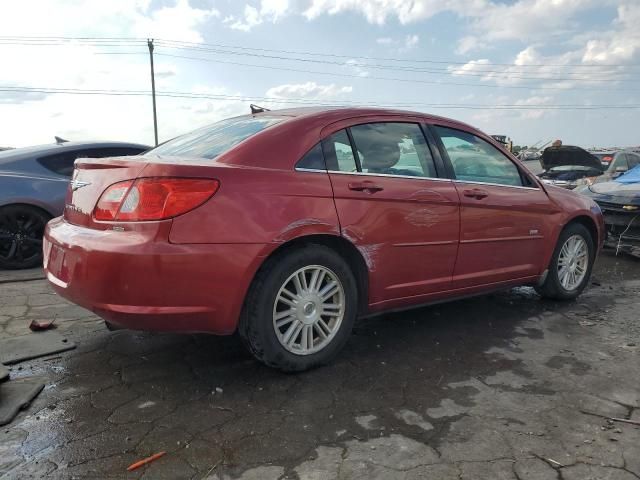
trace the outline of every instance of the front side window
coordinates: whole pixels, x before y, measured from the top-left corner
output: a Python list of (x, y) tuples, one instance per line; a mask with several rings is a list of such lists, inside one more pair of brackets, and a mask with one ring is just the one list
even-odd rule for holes
[(350, 129), (363, 173), (419, 177), (436, 177), (435, 166), (424, 136), (419, 125), (411, 123), (371, 123), (354, 126)]
[(202, 128), (168, 141), (148, 152), (149, 155), (183, 156), (213, 159), (248, 138), (273, 125), (282, 121), (284, 117), (264, 117), (240, 117), (224, 120)]
[(436, 126), (434, 127), (442, 142), (450, 160), (457, 180), (487, 183), (514, 186), (522, 186), (522, 179), (519, 171), (515, 164), (496, 148), (484, 140), (470, 133), (444, 127)]

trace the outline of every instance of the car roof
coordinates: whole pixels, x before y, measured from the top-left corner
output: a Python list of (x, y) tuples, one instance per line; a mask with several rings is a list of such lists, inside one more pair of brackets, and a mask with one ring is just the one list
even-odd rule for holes
[(31, 157), (36, 155), (49, 154), (87, 148), (111, 148), (115, 147), (122, 148), (138, 148), (145, 150), (152, 148), (148, 145), (126, 142), (102, 141), (96, 142), (87, 141), (81, 142), (69, 141), (69, 142), (40, 145), (11, 149), (11, 150), (0, 151), (0, 162), (7, 160), (13, 161)]
[(260, 113), (254, 114), (254, 116), (280, 116), (300, 118), (314, 118), (318, 120), (326, 119), (328, 123), (345, 119), (362, 116), (384, 115), (397, 116), (416, 116), (421, 117), (428, 121), (441, 122), (458, 125), (477, 132), (477, 128), (459, 121), (444, 117), (422, 112), (390, 108), (327, 106), (312, 106), (310, 107), (302, 107), (274, 110), (267, 110)]

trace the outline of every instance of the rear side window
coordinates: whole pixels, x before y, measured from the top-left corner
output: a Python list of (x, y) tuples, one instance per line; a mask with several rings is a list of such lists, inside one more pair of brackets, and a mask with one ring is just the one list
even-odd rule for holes
[(168, 141), (154, 149), (150, 150), (148, 154), (156, 155), (179, 156), (196, 157), (213, 159), (248, 138), (273, 125), (282, 121), (282, 117), (239, 117), (222, 121), (202, 128)]
[(423, 133), (419, 125), (410, 123), (389, 123), (371, 123), (354, 126), (350, 129), (363, 173), (418, 177), (437, 177), (434, 164)]
[(629, 169), (633, 168), (639, 165), (640, 165), (640, 156), (635, 154), (627, 154), (627, 157), (629, 165)]
[(65, 152), (42, 157), (37, 160), (40, 164), (48, 170), (56, 174), (64, 176), (71, 177), (73, 172), (75, 159), (82, 155), (77, 152)]
[(452, 165), (457, 180), (515, 186), (522, 186), (523, 182), (519, 171), (515, 164), (494, 146), (482, 139), (470, 133), (444, 127), (436, 126), (434, 127), (442, 142)]
[(297, 163), (296, 168), (302, 169), (317, 170), (326, 170), (324, 159), (322, 151), (322, 147), (320, 143), (318, 143), (302, 157), (302, 159)]
[(39, 158), (37, 161), (48, 170), (59, 175), (70, 177), (72, 176), (74, 167), (74, 161), (78, 158), (102, 158), (116, 156), (127, 156), (136, 155), (144, 151), (140, 148), (124, 147), (106, 147), (100, 148), (77, 150), (64, 152)]
[(349, 137), (345, 129), (331, 135), (322, 142), (328, 170), (333, 171), (354, 172), (358, 171), (357, 165)]

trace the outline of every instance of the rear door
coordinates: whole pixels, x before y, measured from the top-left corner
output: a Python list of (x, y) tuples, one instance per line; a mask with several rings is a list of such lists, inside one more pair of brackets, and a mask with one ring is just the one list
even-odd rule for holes
[(486, 140), (468, 132), (442, 126), (433, 126), (432, 130), (436, 136), (443, 156), (447, 163), (461, 202), (461, 226), (459, 251), (453, 275), (452, 288), (466, 288), (537, 275), (541, 273), (545, 239), (551, 234), (549, 225), (545, 221), (552, 208), (551, 202), (544, 191), (506, 155)]
[(454, 185), (449, 179), (439, 178), (437, 167), (419, 121), (366, 121), (360, 118), (358, 123), (346, 122), (331, 127), (333, 131), (323, 142), (323, 150), (333, 189), (342, 234), (356, 245), (364, 257), (370, 270), (369, 303), (390, 306), (391, 300), (411, 297), (418, 304), (420, 296), (450, 288), (459, 235), (459, 201)]

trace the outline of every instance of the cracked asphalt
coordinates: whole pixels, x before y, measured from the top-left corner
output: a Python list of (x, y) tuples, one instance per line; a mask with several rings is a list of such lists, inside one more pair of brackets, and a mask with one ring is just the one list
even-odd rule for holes
[[(48, 385), (38, 398), (9, 425), (0, 429), (0, 479), (28, 478), (277, 479), (352, 479), (623, 480), (640, 479), (640, 426), (604, 418), (640, 419), (640, 260), (603, 253), (598, 260), (591, 287), (574, 303), (541, 301), (529, 287), (360, 321), (343, 354), (330, 366), (302, 374), (286, 375), (259, 365), (244, 351), (236, 337), (108, 331), (96, 316), (55, 296), (43, 279), (0, 283), (0, 337), (30, 334), (27, 325), (33, 319), (57, 319), (58, 330), (79, 345), (76, 350), (13, 365), (11, 377), (42, 376)], [(135, 472), (126, 472), (127, 465), (162, 450), (168, 454)]]

